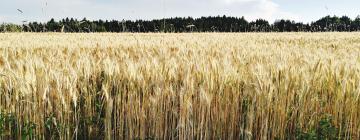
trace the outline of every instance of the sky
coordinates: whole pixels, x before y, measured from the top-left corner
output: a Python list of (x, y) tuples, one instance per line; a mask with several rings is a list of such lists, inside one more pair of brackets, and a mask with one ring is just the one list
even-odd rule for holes
[[(131, 20), (142, 19), (160, 19), (164, 17), (190, 17), (212, 16), (223, 15), (240, 17), (244, 16), (247, 20), (251, 21), (260, 18), (268, 20), (272, 22), (278, 19), (289, 19), (306, 23), (316, 20), (327, 15), (337, 15), (339, 16), (346, 15), (353, 18), (360, 14), (360, 8), (356, 7), (360, 4), (360, 0), (1, 0), (0, 9), (0, 23), (20, 23), (23, 21), (36, 21), (45, 22), (52, 18), (58, 20), (67, 17), (72, 17), (80, 19), (85, 17), (91, 20), (106, 19), (110, 20), (114, 19), (118, 20), (127, 19)], [(20, 9), (23, 13), (20, 12), (16, 9)]]

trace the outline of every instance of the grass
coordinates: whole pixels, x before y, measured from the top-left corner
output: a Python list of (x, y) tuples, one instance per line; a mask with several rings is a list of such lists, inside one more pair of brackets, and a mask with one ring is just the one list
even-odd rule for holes
[(359, 33), (265, 33), (231, 34), (202, 33), (186, 34), (113, 34), (109, 33), (95, 34), (35, 33), (0, 33), (0, 138), (6, 139), (214, 139), (360, 139), (360, 42)]

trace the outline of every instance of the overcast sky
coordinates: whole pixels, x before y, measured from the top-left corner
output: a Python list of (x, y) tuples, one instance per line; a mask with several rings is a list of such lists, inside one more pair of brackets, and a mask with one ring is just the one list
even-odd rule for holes
[[(5, 22), (21, 23), (22, 20), (35, 21), (46, 21), (53, 17), (58, 20), (65, 17), (70, 17), (81, 18), (85, 17), (92, 20), (99, 19), (115, 19), (119, 20), (126, 19), (149, 19), (178, 16), (182, 17), (193, 16), (191, 17), (209, 16), (224, 15), (241, 17), (242, 16), (249, 20), (260, 18), (266, 19), (272, 22), (277, 19), (285, 18), (286, 19), (292, 19), (296, 21), (310, 22), (326, 15), (346, 15), (353, 18), (360, 14), (360, 0), (1, 0), (0, 7), (0, 23)], [(23, 13), (18, 12), (17, 9), (21, 9)]]

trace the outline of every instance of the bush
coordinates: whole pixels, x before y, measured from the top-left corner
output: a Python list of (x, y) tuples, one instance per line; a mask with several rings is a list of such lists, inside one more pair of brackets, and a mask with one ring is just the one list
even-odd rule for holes
[(21, 32), (22, 31), (22, 27), (18, 25), (14, 24), (4, 24), (6, 23), (0, 25), (0, 32)]

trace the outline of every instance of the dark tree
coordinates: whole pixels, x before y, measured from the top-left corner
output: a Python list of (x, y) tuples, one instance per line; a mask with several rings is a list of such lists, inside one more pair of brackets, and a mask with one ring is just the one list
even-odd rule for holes
[(342, 31), (360, 31), (360, 16), (359, 16), (353, 20), (346, 16), (339, 17), (335, 16), (327, 16), (309, 24), (282, 19), (281, 20), (277, 20), (272, 24), (263, 19), (259, 19), (249, 22), (243, 17), (240, 18), (236, 17), (230, 17), (223, 15), (225, 16), (215, 16), (195, 18), (189, 17), (184, 18), (180, 17), (169, 18), (165, 19), (143, 20), (129, 21), (131, 20), (99, 20), (91, 21), (84, 18), (79, 21), (73, 18), (66, 18), (59, 21), (52, 19), (45, 23), (32, 22), (19, 26), (21, 31), (30, 32), (57, 32), (61, 31), (68, 32), (167, 32), (165, 33), (172, 32), (178, 33), (185, 32), (309, 32)]

